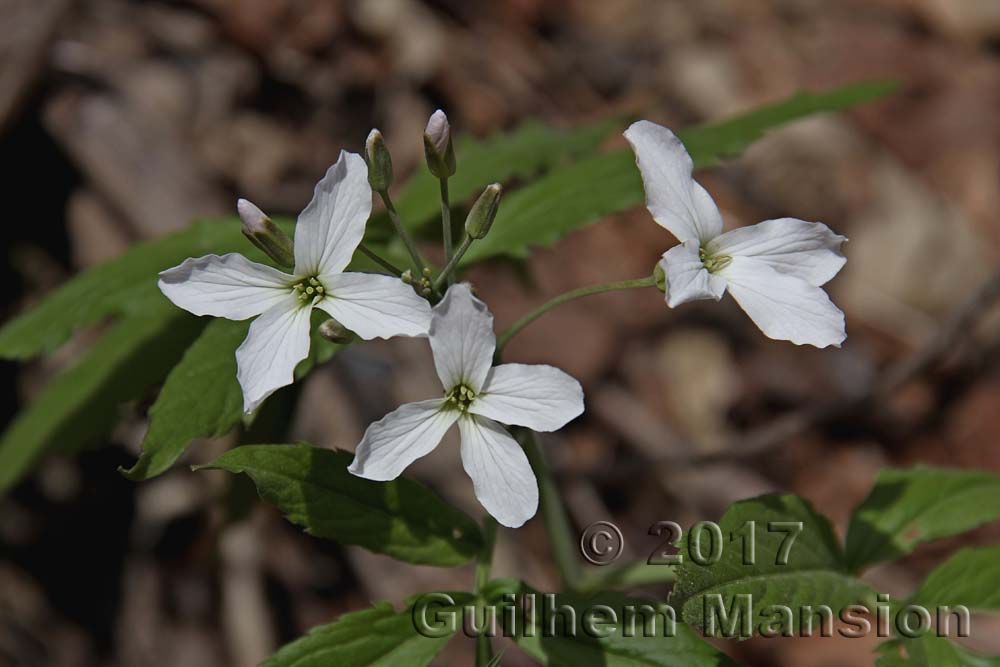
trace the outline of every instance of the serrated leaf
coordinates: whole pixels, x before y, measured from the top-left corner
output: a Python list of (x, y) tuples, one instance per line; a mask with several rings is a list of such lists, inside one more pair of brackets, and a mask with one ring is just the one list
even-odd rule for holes
[(375, 482), (352, 475), (346, 470), (353, 457), (348, 452), (327, 450), (302, 444), (298, 445), (247, 445), (232, 450), (199, 469), (223, 469), (235, 473), (246, 473), (254, 481), (262, 498), (278, 507), (290, 521), (305, 528), (310, 534), (360, 546), (411, 563), (441, 566), (456, 566), (467, 562), (479, 552), (482, 539), (477, 523), (420, 484), (404, 478), (388, 482)]
[(876, 667), (1000, 667), (1000, 657), (987, 657), (976, 654), (948, 639), (931, 634), (927, 634), (916, 638), (891, 640), (879, 646), (880, 655), (876, 661)]
[(874, 563), (894, 559), (911, 552), (918, 543), (958, 534), (990, 521), (1000, 520), (1000, 476), (980, 472), (919, 466), (911, 469), (888, 469), (881, 471), (875, 485), (867, 498), (854, 510), (846, 538), (846, 559), (851, 570), (857, 572)]
[[(568, 167), (554, 171), (531, 184), (506, 196), (495, 221), (487, 237), (473, 244), (463, 259), (464, 266), (497, 255), (527, 256), (531, 246), (548, 245), (569, 233), (607, 215), (643, 203), (644, 195), (641, 179), (632, 152), (626, 149), (583, 159)], [(726, 121), (702, 125), (679, 132), (697, 167), (711, 166), (726, 157), (735, 156), (770, 129), (815, 113), (843, 109), (884, 95), (894, 90), (894, 84), (867, 82), (818, 93), (801, 93), (779, 103), (767, 106)], [(664, 248), (671, 242), (665, 237)]]
[(147, 387), (161, 380), (204, 325), (203, 321), (171, 307), (150, 309), (140, 316), (126, 317), (118, 322), (81, 356), (76, 364), (52, 380), (37, 398), (18, 415), (0, 439), (0, 494), (15, 483), (46, 450), (54, 448), (64, 451), (73, 451), (110, 429), (116, 421), (120, 404), (136, 397)]
[[(613, 127), (613, 121), (607, 120), (597, 123), (569, 129), (554, 128), (535, 121), (528, 121), (510, 132), (479, 140), (464, 136), (455, 145), (460, 167), (449, 180), (449, 200), (452, 206), (462, 203), (491, 183), (532, 177), (569, 158), (592, 152), (608, 136)], [(396, 198), (395, 204), (408, 227), (417, 228), (440, 216), (440, 196), (438, 179), (421, 167), (410, 179)]]
[(964, 605), (971, 610), (986, 611), (1000, 611), (1000, 545), (989, 547), (966, 548), (959, 551), (931, 572), (909, 602), (930, 609), (942, 606), (951, 606)]
[(193, 439), (200, 437), (215, 437), (225, 434), (241, 421), (243, 403), (242, 392), (237, 380), (235, 351), (246, 336), (251, 320), (236, 322), (223, 319), (213, 319), (169, 374), (159, 395), (149, 412), (150, 424), (142, 444), (142, 454), (134, 466), (123, 474), (133, 480), (147, 479), (162, 473), (175, 463)]
[[(720, 520), (721, 547), (711, 543), (707, 529), (686, 535), (679, 550), (684, 559), (677, 569), (677, 580), (671, 600), (687, 623), (701, 627), (707, 634), (748, 637), (746, 622), (752, 634), (758, 632), (769, 619), (777, 618), (770, 605), (789, 608), (794, 632), (798, 634), (808, 613), (802, 607), (828, 606), (836, 617), (844, 607), (858, 602), (872, 592), (865, 584), (852, 577), (845, 567), (841, 550), (827, 518), (815, 512), (808, 502), (794, 495), (767, 495), (733, 504)], [(737, 612), (744, 612), (743, 622), (728, 627), (723, 615), (734, 617)], [(753, 524), (754, 544), (752, 558), (748, 546), (751, 520)], [(701, 566), (695, 562), (692, 553), (707, 564)]]
[(256, 261), (263, 258), (242, 236), (239, 223), (233, 219), (198, 222), (182, 231), (163, 238), (134, 246), (117, 258), (83, 272), (71, 279), (30, 310), (8, 322), (0, 330), (0, 358), (25, 359), (51, 352), (62, 344), (78, 329), (95, 324), (108, 317), (140, 312), (148, 308), (169, 304), (156, 287), (158, 271), (177, 265), (186, 258), (215, 252), (244, 251)]
[[(315, 628), (303, 637), (288, 644), (262, 663), (261, 667), (403, 667), (425, 667), (453, 635), (424, 636), (416, 630), (410, 609), (396, 613), (391, 604), (382, 602), (367, 610), (345, 614), (333, 623)], [(449, 594), (456, 604), (453, 608), (441, 606), (435, 608), (442, 613), (457, 611), (458, 606), (467, 603), (472, 597), (466, 594)]]
[[(600, 665), (604, 667), (734, 667), (737, 663), (712, 646), (681, 622), (669, 623), (665, 605), (617, 593), (606, 592), (589, 595), (566, 593), (542, 595), (524, 585), (521, 592), (534, 595), (534, 622), (529, 629), (523, 624), (532, 621), (528, 613), (514, 633), (518, 646), (541, 663), (553, 667), (571, 667), (577, 665)], [(565, 622), (569, 612), (557, 613), (564, 605), (573, 608), (572, 633)]]

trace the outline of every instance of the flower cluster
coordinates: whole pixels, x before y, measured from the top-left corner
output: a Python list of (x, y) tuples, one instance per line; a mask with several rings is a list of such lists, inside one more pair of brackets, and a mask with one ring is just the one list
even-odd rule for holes
[[(345, 151), (316, 186), (312, 200), (298, 217), (293, 241), (257, 207), (243, 199), (237, 203), (246, 236), (284, 270), (250, 260), (238, 253), (191, 258), (160, 274), (159, 288), (174, 304), (192, 313), (238, 320), (254, 319), (235, 355), (245, 412), (254, 412), (272, 392), (293, 382), (295, 367), (309, 355), (313, 312), (317, 309), (332, 317), (318, 327), (321, 334), (337, 340), (420, 336), (428, 339), (443, 390), (441, 397), (404, 405), (367, 427), (349, 472), (373, 480), (394, 480), (411, 463), (434, 449), (453, 425), (459, 428), (462, 463), (484, 508), (503, 525), (516, 528), (536, 514), (539, 488), (525, 452), (503, 424), (539, 431), (556, 431), (583, 412), (583, 391), (577, 380), (549, 365), (493, 364), (499, 354), (490, 311), (466, 283), (453, 284), (452, 273), (470, 243), (487, 235), (499, 202), (500, 185), (490, 185), (470, 212), (462, 245), (452, 254), (447, 197), (443, 195), (447, 265), (435, 280), (409, 239), (388, 196), (393, 167), (380, 133), (374, 130), (366, 143), (366, 158)], [(844, 317), (821, 288), (846, 262), (839, 249), (844, 239), (821, 224), (785, 218), (723, 233), (720, 213), (708, 193), (692, 177), (692, 160), (677, 137), (664, 127), (640, 120), (624, 133), (636, 154), (652, 216), (681, 242), (665, 253), (658, 267), (670, 308), (694, 299), (720, 299), (727, 289), (767, 336), (816, 346), (839, 345), (844, 339)], [(372, 206), (373, 189), (380, 195), (422, 278), (415, 282), (410, 271), (400, 272), (361, 245)], [(446, 180), (456, 169), (448, 119), (439, 110), (429, 120), (424, 139), (428, 165), (446, 193)], [(393, 275), (345, 271), (359, 248)]]

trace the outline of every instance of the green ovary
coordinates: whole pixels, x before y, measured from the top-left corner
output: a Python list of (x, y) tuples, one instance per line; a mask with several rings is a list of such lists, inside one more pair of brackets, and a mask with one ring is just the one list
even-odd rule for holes
[(299, 300), (307, 304), (317, 297), (322, 297), (327, 294), (325, 288), (317, 277), (313, 276), (296, 283), (293, 287), (298, 296)]
[(444, 407), (458, 410), (463, 413), (468, 411), (470, 405), (476, 397), (476, 393), (465, 384), (459, 384), (446, 393), (446, 401)]
[(733, 259), (727, 255), (711, 255), (703, 248), (699, 248), (699, 257), (707, 271), (714, 274), (721, 270), (730, 264)]

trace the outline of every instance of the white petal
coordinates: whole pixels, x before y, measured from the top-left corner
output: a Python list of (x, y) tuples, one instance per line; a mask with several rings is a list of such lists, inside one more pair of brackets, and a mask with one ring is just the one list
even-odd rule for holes
[(378, 337), (387, 338), (399, 335), (410, 336), (427, 335), (430, 326), (431, 308), (428, 302), (416, 294), (411, 286), (392, 276), (349, 272), (319, 277), (329, 295), (315, 304), (360, 337), (367, 340)]
[(266, 311), (251, 324), (246, 338), (236, 351), (238, 369), (237, 376), (243, 392), (245, 412), (251, 412), (276, 390), (293, 382), (295, 366), (307, 356), (310, 348), (310, 309), (289, 293), (285, 300)]
[(780, 272), (796, 276), (815, 286), (821, 286), (834, 277), (847, 261), (840, 249), (846, 238), (835, 233), (822, 223), (805, 221), (792, 218), (781, 218), (762, 222), (751, 226), (731, 230), (707, 243), (706, 250), (713, 254), (753, 257), (765, 262)]
[(460, 413), (456, 410), (442, 409), (443, 399), (434, 399), (404, 405), (369, 426), (357, 448), (354, 460), (348, 469), (352, 474), (372, 480), (383, 481), (396, 479), (410, 463), (434, 450), (447, 431), (456, 421)]
[(699, 254), (699, 245), (697, 240), (689, 240), (670, 249), (663, 256), (659, 264), (665, 273), (667, 305), (672, 308), (689, 301), (707, 299), (719, 300), (725, 292), (726, 280), (706, 270)]
[(367, 178), (367, 167), (361, 155), (341, 151), (339, 159), (316, 185), (313, 198), (297, 219), (294, 236), (295, 272), (300, 276), (339, 273), (348, 265), (356, 248), (363, 238), (366, 223), (372, 208), (372, 194)]
[(636, 155), (636, 160), (642, 176), (646, 195), (646, 205), (656, 222), (672, 233), (681, 242), (694, 239), (704, 242), (718, 235), (722, 230), (723, 224), (718, 208), (706, 190), (692, 178), (693, 162), (684, 145), (669, 129), (642, 119), (632, 125), (623, 133)]
[(475, 494), (480, 503), (500, 524), (512, 528), (520, 527), (536, 513), (538, 504), (538, 489), (536, 480), (527, 458), (520, 446), (502, 426), (487, 418), (467, 416), (459, 420), (461, 439), (461, 454), (463, 466), (473, 481)]
[(839, 346), (846, 337), (844, 315), (831, 301), (825, 291), (797, 277), (776, 271), (770, 264), (758, 259), (738, 256), (720, 272), (727, 280), (729, 291), (739, 304), (766, 336), (799, 344), (807, 344), (822, 348), (830, 345)]
[(444, 297), (433, 309), (429, 336), (437, 373), (447, 391), (462, 382), (478, 394), (491, 367), (496, 343), (493, 328), (493, 317), (484, 303), (473, 295), (467, 284), (459, 283), (450, 287)]
[(523, 426), (536, 431), (555, 431), (581, 414), (584, 408), (582, 387), (576, 379), (559, 369), (548, 365), (502, 364), (491, 369), (481, 392), (470, 406), (470, 412), (508, 424)]
[(161, 272), (158, 285), (163, 294), (176, 305), (196, 315), (209, 315), (235, 320), (243, 320), (260, 314), (271, 307), (284, 301), (290, 294), (294, 277), (268, 266), (252, 262), (239, 253), (222, 255), (208, 255), (197, 258), (189, 258), (179, 265)]

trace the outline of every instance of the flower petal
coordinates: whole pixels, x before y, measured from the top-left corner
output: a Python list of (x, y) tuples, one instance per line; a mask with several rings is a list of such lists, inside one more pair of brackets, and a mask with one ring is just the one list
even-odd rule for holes
[(461, 437), (461, 455), (464, 468), (473, 481), (475, 494), (480, 503), (500, 524), (512, 528), (520, 527), (536, 513), (538, 505), (538, 489), (536, 480), (527, 458), (521, 447), (502, 426), (484, 417), (465, 416), (458, 421)]
[(243, 320), (258, 315), (277, 304), (283, 302), (290, 294), (294, 277), (268, 266), (252, 262), (237, 252), (221, 256), (211, 255), (187, 259), (178, 266), (160, 272), (158, 285), (163, 294), (176, 305), (196, 315), (209, 315), (235, 320)]
[(846, 337), (844, 315), (831, 301), (825, 291), (797, 277), (778, 271), (768, 263), (756, 258), (736, 256), (720, 273), (728, 282), (729, 291), (742, 308), (767, 337), (780, 340), (788, 340), (796, 344), (807, 344), (822, 348), (831, 345), (839, 347)]
[(367, 167), (361, 155), (341, 151), (339, 159), (316, 185), (313, 198), (298, 217), (294, 235), (295, 273), (299, 276), (339, 273), (347, 266), (363, 236), (372, 205), (372, 194), (367, 178)]
[(682, 142), (669, 129), (642, 119), (632, 125), (623, 133), (636, 155), (636, 161), (642, 175), (646, 196), (646, 205), (656, 222), (672, 233), (681, 242), (694, 239), (704, 242), (716, 236), (722, 231), (723, 223), (718, 208), (706, 190), (692, 178), (693, 162)]
[(576, 379), (559, 369), (548, 365), (504, 364), (492, 368), (479, 395), (470, 406), (470, 412), (508, 424), (523, 426), (536, 431), (555, 431), (581, 414), (584, 408), (582, 387)]
[(301, 304), (292, 294), (288, 294), (284, 301), (273, 306), (250, 324), (247, 337), (236, 351), (237, 367), (237, 376), (243, 391), (245, 412), (251, 412), (276, 390), (293, 382), (295, 366), (308, 355), (310, 347), (310, 308)]
[(399, 335), (410, 336), (427, 335), (430, 326), (431, 308), (428, 302), (416, 294), (412, 288), (395, 277), (381, 275), (350, 272), (319, 277), (329, 295), (315, 304), (360, 337), (367, 340), (378, 337), (387, 338)]
[(667, 304), (672, 308), (689, 301), (707, 299), (719, 300), (725, 292), (727, 282), (718, 275), (708, 272), (700, 258), (698, 241), (693, 239), (675, 246), (666, 252), (659, 263), (665, 274)]
[(496, 343), (493, 327), (493, 317), (484, 303), (473, 295), (467, 283), (459, 283), (450, 287), (441, 301), (433, 308), (429, 336), (437, 373), (447, 391), (462, 382), (478, 394), (491, 367)]
[(834, 277), (847, 261), (840, 249), (846, 237), (836, 234), (824, 224), (791, 218), (781, 218), (762, 222), (751, 226), (731, 230), (707, 243), (706, 250), (713, 254), (753, 257), (765, 262), (780, 272), (796, 276), (815, 286), (821, 286)]
[(397, 478), (407, 466), (417, 459), (427, 454), (437, 446), (446, 432), (457, 420), (460, 413), (456, 410), (442, 409), (443, 399), (433, 399), (404, 405), (369, 426), (356, 450), (355, 458), (348, 469), (352, 474), (372, 480), (385, 481)]

